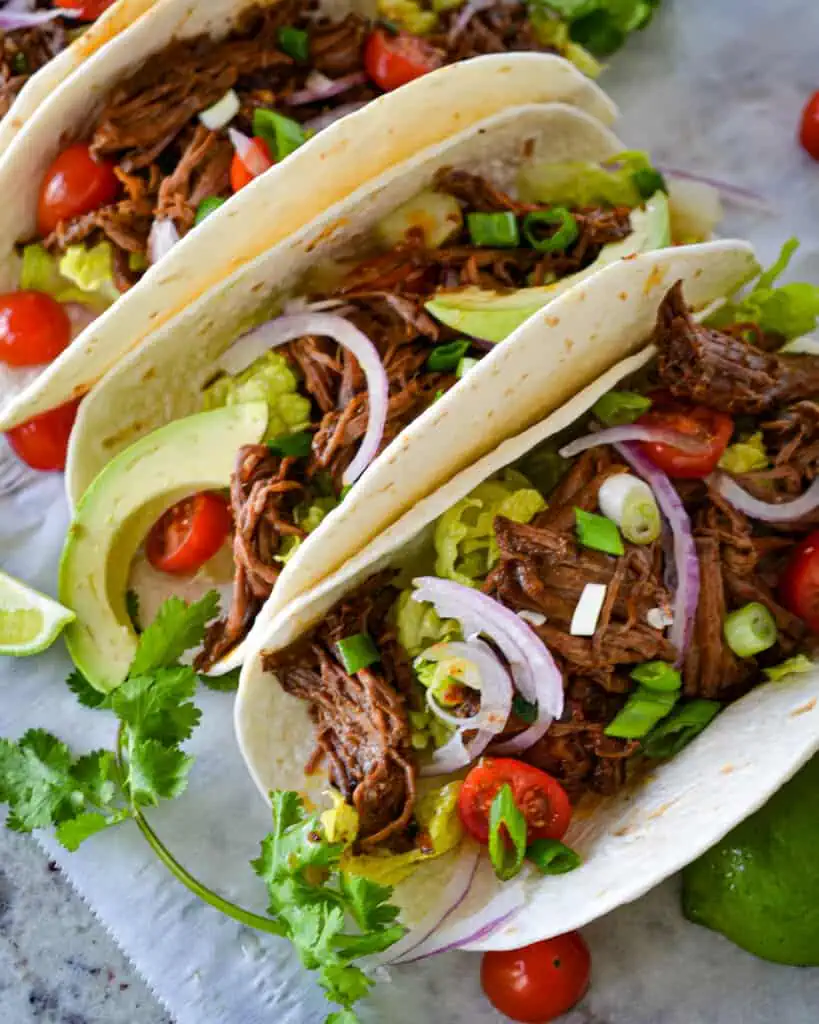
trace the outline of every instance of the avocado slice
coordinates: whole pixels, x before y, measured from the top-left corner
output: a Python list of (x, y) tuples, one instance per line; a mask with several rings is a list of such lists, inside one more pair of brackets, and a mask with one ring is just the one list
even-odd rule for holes
[(95, 688), (107, 693), (124, 680), (138, 642), (126, 608), (126, 589), (130, 566), (150, 527), (169, 507), (195, 492), (228, 488), (239, 447), (261, 441), (266, 429), (269, 409), (264, 401), (228, 406), (175, 421), (138, 440), (110, 462), (95, 479), (79, 502), (62, 554), (59, 575), (59, 599), (78, 616), (64, 634), (72, 660)]
[(665, 193), (658, 192), (641, 208), (633, 210), (631, 215), (632, 231), (628, 237), (603, 249), (595, 262), (585, 269), (550, 285), (522, 289), (504, 294), (472, 288), (440, 294), (425, 304), (427, 312), (444, 324), (467, 336), (495, 343), (502, 341), (535, 313), (559, 295), (607, 265), (627, 256), (668, 247), (671, 241), (668, 199)]

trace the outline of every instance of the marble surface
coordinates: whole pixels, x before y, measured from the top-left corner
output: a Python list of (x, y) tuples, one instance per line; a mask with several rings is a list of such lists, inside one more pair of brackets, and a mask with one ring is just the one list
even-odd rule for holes
[[(603, 81), (624, 109), (619, 131), (631, 143), (649, 145), (662, 161), (713, 173), (770, 194), (779, 216), (732, 215), (728, 230), (748, 232), (768, 257), (788, 230), (808, 236), (797, 265), (798, 273), (818, 279), (819, 252), (816, 210), (819, 206), (819, 168), (805, 158), (793, 141), (801, 103), (818, 84), (813, 41), (819, 36), (819, 5), (811, 0), (665, 0), (665, 9), (648, 32), (633, 40)], [(716, 936), (683, 922), (678, 909), (677, 880), (671, 880), (638, 903), (615, 912), (586, 930), (595, 960), (591, 995), (567, 1018), (566, 1024), (766, 1024), (777, 1019), (789, 1024), (815, 1022), (819, 1003), (819, 972), (764, 965)], [(0, 1020), (5, 1024), (170, 1024), (170, 1018), (130, 967), (105, 930), (31, 840), (0, 830)], [(460, 955), (448, 960), (448, 976), (434, 1024), (499, 1020), (480, 1004), (475, 957)], [(442, 985), (444, 976), (430, 965), (396, 980), (391, 996), (400, 1003)], [(733, 45), (742, 32), (749, 43)]]

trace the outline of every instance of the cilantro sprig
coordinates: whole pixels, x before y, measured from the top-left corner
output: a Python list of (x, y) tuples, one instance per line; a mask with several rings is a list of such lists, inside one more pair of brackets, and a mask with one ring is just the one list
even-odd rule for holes
[(69, 677), (68, 685), (83, 707), (113, 713), (118, 725), (114, 748), (76, 755), (58, 737), (39, 729), (28, 730), (17, 742), (0, 738), (0, 800), (10, 808), (6, 826), (22, 833), (52, 826), (60, 843), (72, 853), (90, 837), (132, 819), (157, 856), (180, 882), (210, 906), (251, 928), (290, 939), (305, 967), (316, 972), (329, 999), (343, 1008), (329, 1015), (326, 1024), (358, 1024), (353, 1005), (367, 994), (373, 982), (353, 961), (385, 950), (403, 936), (404, 928), (397, 923), (398, 909), (388, 903), (393, 889), (341, 871), (342, 844), (328, 842), (319, 814), (309, 812), (296, 792), (272, 792), (273, 830), (263, 839), (259, 858), (251, 865), (267, 887), (270, 917), (256, 914), (225, 900), (191, 875), (162, 843), (142, 812), (180, 795), (186, 788), (194, 759), (182, 749), (201, 720), (201, 711), (192, 703), (200, 676), (179, 659), (202, 640), (206, 625), (218, 612), (218, 596), (214, 591), (190, 606), (177, 597), (166, 601), (155, 619), (140, 635), (136, 653), (124, 683), (107, 695), (96, 690), (78, 670)]

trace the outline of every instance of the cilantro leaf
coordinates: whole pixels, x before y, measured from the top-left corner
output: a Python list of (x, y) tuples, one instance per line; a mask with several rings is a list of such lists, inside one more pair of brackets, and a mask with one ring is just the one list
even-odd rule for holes
[(348, 875), (342, 874), (341, 879), (342, 887), (349, 909), (362, 932), (366, 932), (387, 927), (395, 922), (399, 912), (397, 907), (391, 905), (387, 902), (393, 893), (390, 887), (378, 884), (362, 876)]
[(330, 1014), (327, 1018), (325, 1024), (361, 1024), (360, 1018), (351, 1009), (346, 1009)]
[(70, 801), (75, 788), (70, 772), (71, 756), (65, 744), (42, 730), (29, 730), (17, 744), (7, 740), (0, 741), (0, 793), (4, 802), (9, 804), (14, 828), (19, 831), (30, 831), (36, 828), (44, 827), (71, 816)]
[(197, 674), (187, 666), (157, 669), (150, 675), (129, 676), (110, 696), (110, 706), (117, 718), (142, 738), (158, 740), (167, 744), (177, 744), (189, 738), (201, 718), (201, 713), (190, 701), (197, 688)]
[(118, 782), (116, 777), (115, 756), (112, 751), (99, 750), (77, 758), (71, 770), (71, 775), (77, 788), (87, 803), (97, 807), (107, 808), (111, 806), (117, 794)]
[(348, 1007), (366, 996), (374, 983), (360, 968), (333, 964), (327, 964), (322, 967), (319, 974), (319, 982), (331, 1000), (343, 1006)]
[(186, 787), (188, 775), (194, 759), (176, 747), (169, 747), (154, 739), (149, 739), (131, 743), (128, 752), (128, 787), (131, 798), (138, 806), (156, 806), (161, 799), (172, 799), (181, 794)]
[(188, 605), (181, 598), (173, 597), (164, 602), (154, 620), (140, 635), (136, 654), (130, 668), (129, 675), (135, 677), (149, 674), (161, 668), (175, 666), (184, 653), (201, 642), (206, 624), (218, 615), (219, 607), (219, 596), (217, 591), (211, 591), (199, 601)]
[(238, 687), (239, 679), (241, 668), (237, 667), (227, 672), (217, 676), (200, 674), (199, 677), (200, 682), (207, 688), (213, 691), (230, 692), (235, 691)]
[(105, 705), (107, 698), (105, 694), (94, 688), (80, 670), (76, 669), (68, 676), (67, 685), (82, 706), (93, 709), (99, 709)]
[(70, 852), (76, 852), (82, 842), (96, 834), (127, 819), (130, 815), (127, 810), (123, 809), (111, 815), (105, 815), (99, 812), (86, 812), (57, 825), (56, 830), (56, 836), (59, 842)]

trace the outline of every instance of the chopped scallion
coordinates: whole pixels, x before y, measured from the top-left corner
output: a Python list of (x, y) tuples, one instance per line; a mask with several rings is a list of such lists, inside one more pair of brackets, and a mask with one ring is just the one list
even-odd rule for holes
[(479, 363), (479, 359), (471, 357), (463, 357), (459, 362), (456, 371), (456, 377), (461, 380), (465, 375)]
[(471, 346), (471, 340), (463, 339), (436, 346), (426, 360), (426, 366), (430, 371), (439, 372), (452, 372), (457, 368), (461, 359)]
[(497, 792), (491, 804), (489, 818), (489, 856), (496, 875), (500, 880), (512, 879), (521, 869), (526, 853), (528, 828), (525, 816), (515, 803), (513, 792), (509, 784), (504, 784)]
[(306, 431), (301, 431), (293, 434), (281, 435), (267, 442), (268, 447), (272, 453), (287, 456), (304, 458), (310, 455), (314, 435)]
[(224, 198), (217, 196), (209, 196), (202, 200), (199, 204), (197, 208), (194, 221), (194, 226), (199, 225), (202, 221), (226, 202)]
[(512, 713), (519, 719), (527, 724), (533, 724), (537, 717), (537, 705), (527, 701), (519, 694), (515, 692), (512, 702)]
[(678, 698), (678, 692), (663, 692), (650, 690), (641, 686), (629, 696), (624, 706), (604, 731), (607, 736), (628, 739), (640, 739), (647, 735), (661, 719), (665, 718), (671, 711)]
[(467, 214), (467, 225), (471, 240), (474, 245), (480, 247), (505, 248), (516, 248), (520, 242), (518, 224), (514, 213), (510, 212), (484, 213), (480, 212), (472, 212)]
[(661, 536), (662, 523), (658, 505), (650, 488), (645, 485), (641, 487), (633, 487), (625, 495), (622, 504), (620, 522), (620, 530), (627, 540), (635, 544), (651, 544)]
[(306, 31), (288, 25), (281, 27), (278, 31), (278, 43), (283, 52), (297, 61), (306, 62), (309, 58), (309, 37)]
[(658, 760), (673, 757), (678, 753), (706, 728), (721, 709), (721, 705), (715, 701), (698, 699), (686, 703), (665, 720), (655, 727), (646, 738), (642, 746), (643, 751), (647, 757)]
[(726, 616), (723, 628), (725, 639), (732, 651), (741, 658), (752, 657), (770, 648), (776, 643), (778, 635), (776, 623), (770, 611), (760, 602), (752, 602)]
[(281, 161), (291, 154), (307, 141), (307, 136), (302, 126), (296, 121), (267, 108), (258, 107), (254, 112), (252, 124), (254, 137), (261, 137), (268, 145), (276, 160)]
[(662, 661), (650, 661), (637, 665), (630, 674), (633, 679), (647, 689), (654, 691), (665, 692), (679, 691), (682, 684), (681, 674), (671, 665)]
[(576, 520), (576, 530), (579, 543), (585, 547), (615, 556), (624, 555), (624, 545), (616, 524), (606, 517), (591, 513), (579, 508), (575, 508)]
[(530, 843), (526, 852), (526, 856), (538, 869), (543, 875), (553, 875), (566, 873), (579, 867), (582, 862), (581, 857), (572, 849), (559, 841), (551, 839), (538, 839)]
[(624, 425), (632, 423), (651, 408), (652, 402), (650, 398), (636, 392), (613, 390), (604, 395), (592, 407), (592, 414), (606, 426), (613, 426)]
[(366, 667), (380, 660), (380, 655), (371, 637), (367, 634), (362, 633), (353, 635), (338, 641), (336, 647), (345, 669), (348, 673), (353, 674)]
[(546, 210), (533, 212), (526, 215), (523, 222), (523, 235), (535, 251), (546, 253), (563, 251), (573, 244), (579, 236), (579, 228), (576, 219), (566, 207), (556, 206)]
[(636, 170), (631, 176), (632, 181), (636, 187), (642, 199), (650, 199), (657, 191), (668, 192), (668, 187), (662, 175), (652, 167), (646, 167)]

